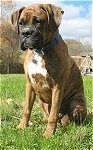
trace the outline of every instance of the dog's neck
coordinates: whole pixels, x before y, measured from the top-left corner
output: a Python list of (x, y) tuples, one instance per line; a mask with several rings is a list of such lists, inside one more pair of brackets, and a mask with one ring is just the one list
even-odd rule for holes
[(59, 32), (56, 32), (52, 38), (51, 42), (47, 42), (41, 50), (36, 49), (35, 52), (41, 55), (43, 55), (47, 53), (48, 53), (48, 51), (54, 47), (55, 47), (55, 44), (56, 46), (61, 38), (61, 34), (60, 36)]

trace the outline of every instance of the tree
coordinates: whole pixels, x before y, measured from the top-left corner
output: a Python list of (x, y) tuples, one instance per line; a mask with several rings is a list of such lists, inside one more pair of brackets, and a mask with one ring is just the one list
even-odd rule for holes
[(18, 48), (19, 42), (18, 40), (19, 38), (16, 32), (13, 28), (12, 24), (10, 22), (10, 14), (13, 10), (14, 12), (14, 3), (10, 0), (6, 1), (1, 1), (1, 16), (0, 23), (1, 21), (0, 28), (0, 38), (1, 36), (0, 41), (0, 66), (2, 66), (2, 69), (7, 71), (3, 71), (9, 73), (10, 71), (10, 66), (14, 64), (18, 64), (19, 53), (18, 49), (19, 51), (19, 46)]
[[(15, 2), (14, 4), (13, 0), (1, 0), (1, 4), (0, 2), (1, 6), (1, 18), (8, 20), (10, 19), (10, 15), (13, 10), (14, 12), (15, 6)], [(3, 20), (2, 19), (2, 21), (3, 21)]]

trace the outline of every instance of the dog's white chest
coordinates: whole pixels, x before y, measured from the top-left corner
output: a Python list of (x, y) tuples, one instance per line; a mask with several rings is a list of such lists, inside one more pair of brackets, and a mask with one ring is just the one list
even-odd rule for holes
[(44, 76), (44, 78), (47, 74), (47, 70), (46, 69), (42, 67), (42, 56), (43, 58), (42, 54), (35, 53), (33, 59), (32, 59), (30, 63), (29, 61), (27, 68), (28, 66), (28, 73), (32, 83), (33, 83), (33, 79), (32, 75), (40, 74)]

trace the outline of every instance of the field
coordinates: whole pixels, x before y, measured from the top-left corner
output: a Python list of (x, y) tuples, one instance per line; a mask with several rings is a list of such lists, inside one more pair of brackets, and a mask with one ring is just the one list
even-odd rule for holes
[(46, 126), (47, 125), (43, 123), (42, 118), (42, 113), (36, 99), (32, 114), (32, 119), (33, 125), (23, 130), (17, 130), (16, 127), (22, 114), (23, 103), (25, 98), (25, 79), (24, 75), (17, 75), (13, 74), (15, 75), (1, 75), (1, 104), (0, 108), (1, 112), (1, 123), (0, 144), (0, 150), (93, 150), (93, 113), (92, 115), (93, 98), (92, 87), (93, 77), (87, 76), (83, 78), (84, 82), (85, 93), (87, 101), (88, 111), (88, 116), (85, 124), (80, 125), (82, 126), (77, 126), (74, 124), (72, 124), (67, 127), (63, 128), (58, 125), (57, 128), (55, 135), (51, 138), (47, 140), (46, 139), (42, 137), (42, 132), (43, 133)]

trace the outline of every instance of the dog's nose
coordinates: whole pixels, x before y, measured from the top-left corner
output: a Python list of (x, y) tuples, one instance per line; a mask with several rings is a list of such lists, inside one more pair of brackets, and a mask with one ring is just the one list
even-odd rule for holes
[(26, 28), (22, 30), (22, 36), (27, 38), (30, 37), (33, 32), (31, 29), (27, 28)]

